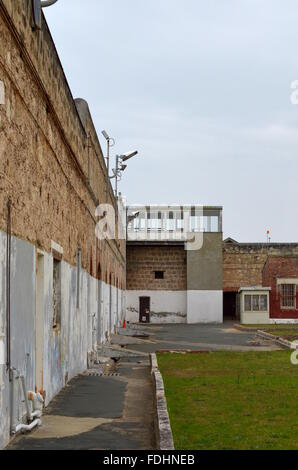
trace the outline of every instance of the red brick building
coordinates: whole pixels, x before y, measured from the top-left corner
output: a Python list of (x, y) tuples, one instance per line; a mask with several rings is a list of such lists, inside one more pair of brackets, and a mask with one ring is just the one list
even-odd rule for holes
[(298, 256), (270, 256), (268, 257), (264, 266), (262, 274), (263, 286), (271, 287), (270, 296), (270, 318), (279, 318), (298, 319), (298, 304), (297, 300), (298, 290)]
[(239, 319), (239, 289), (258, 287), (267, 287), (270, 289), (269, 300), (269, 315), (270, 319), (288, 320), (298, 319), (298, 305), (297, 301), (298, 281), (298, 243), (240, 243), (228, 237), (223, 243), (223, 311), (224, 319)]

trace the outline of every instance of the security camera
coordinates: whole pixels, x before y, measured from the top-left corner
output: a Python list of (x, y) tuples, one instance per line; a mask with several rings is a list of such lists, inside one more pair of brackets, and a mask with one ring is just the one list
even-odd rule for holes
[(129, 215), (128, 215), (127, 219), (128, 223), (132, 222), (134, 220), (139, 217), (140, 213), (139, 211), (137, 212), (135, 212)]
[(138, 151), (134, 151), (132, 152), (128, 152), (122, 155), (121, 156), (122, 161), (126, 161), (131, 158), (138, 154)]

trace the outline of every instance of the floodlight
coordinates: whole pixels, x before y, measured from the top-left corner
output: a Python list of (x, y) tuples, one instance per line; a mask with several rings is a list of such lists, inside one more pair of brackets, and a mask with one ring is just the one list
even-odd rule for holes
[(128, 215), (127, 219), (128, 223), (129, 223), (135, 219), (139, 217), (140, 213), (140, 211), (136, 212), (135, 212), (129, 215)]
[(111, 140), (110, 139), (110, 138), (106, 131), (104, 130), (103, 129), (102, 134), (107, 141)]
[(138, 153), (138, 151), (134, 151), (132, 152), (128, 152), (122, 155), (121, 156), (122, 161), (124, 161), (124, 162), (133, 157), (137, 155)]
[(41, 1), (41, 7), (43, 8), (51, 6), (57, 2), (59, 0), (44, 0), (46, 1)]

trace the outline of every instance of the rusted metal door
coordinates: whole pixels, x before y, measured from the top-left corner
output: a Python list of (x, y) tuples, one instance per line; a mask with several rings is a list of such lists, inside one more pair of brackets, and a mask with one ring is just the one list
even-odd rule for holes
[(139, 322), (142, 323), (150, 323), (150, 297), (140, 297), (139, 300)]

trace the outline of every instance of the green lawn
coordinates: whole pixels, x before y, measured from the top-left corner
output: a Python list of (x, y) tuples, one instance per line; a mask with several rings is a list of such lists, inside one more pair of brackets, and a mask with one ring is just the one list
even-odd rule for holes
[(233, 352), (214, 352), (206, 354), (178, 354), (164, 353), (158, 355), (158, 363), (164, 379), (167, 401), (176, 449), (190, 450), (213, 449), (298, 449), (298, 366), (291, 365), (290, 358), (291, 351), (237, 353)]
[(262, 330), (272, 334), (279, 337), (290, 340), (291, 341), (298, 340), (298, 324), (280, 324), (272, 325), (268, 324), (266, 325), (242, 325), (248, 328), (250, 328)]

